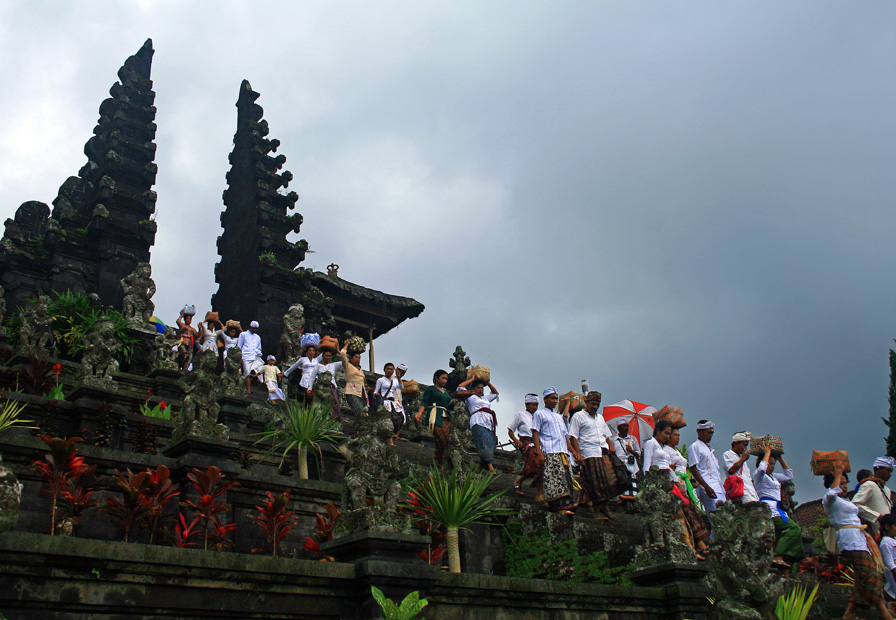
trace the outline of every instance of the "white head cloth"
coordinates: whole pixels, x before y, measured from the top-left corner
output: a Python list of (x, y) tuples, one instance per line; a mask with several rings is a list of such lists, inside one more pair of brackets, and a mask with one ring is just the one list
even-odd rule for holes
[(258, 328), (259, 327), (259, 323), (256, 321), (251, 321), (250, 323), (250, 327)]
[(399, 370), (406, 373), (408, 369), (408, 367), (406, 364), (402, 363), (400, 363), (396, 368), (396, 370)]
[(546, 388), (543, 393), (543, 397), (546, 397), (552, 394), (558, 394), (558, 391), (556, 387), (552, 386)]
[(882, 457), (876, 458), (873, 464), (873, 468), (883, 468), (894, 469), (894, 458), (886, 456)]
[(733, 435), (731, 440), (732, 442), (747, 441), (751, 440), (751, 433), (748, 431), (739, 431)]
[(468, 388), (464, 387), (458, 387), (457, 390), (457, 392), (467, 392), (469, 391)]
[(538, 399), (537, 394), (527, 394), (524, 399), (524, 403), (528, 404), (531, 403), (538, 404)]
[(276, 361), (276, 357), (273, 355), (268, 355), (266, 358), (267, 361), (273, 360)]
[(696, 430), (707, 430), (714, 429), (715, 424), (711, 421), (706, 421), (702, 423), (698, 423), (696, 427)]

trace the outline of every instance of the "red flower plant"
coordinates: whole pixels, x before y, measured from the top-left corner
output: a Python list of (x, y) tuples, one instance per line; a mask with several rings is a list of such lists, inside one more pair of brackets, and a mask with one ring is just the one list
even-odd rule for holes
[(336, 521), (339, 516), (339, 512), (334, 504), (330, 503), (325, 506), (326, 513), (316, 515), (315, 523), (318, 531), (313, 538), (307, 537), (304, 544), (304, 549), (317, 557), (322, 561), (334, 561), (334, 557), (322, 555), (319, 544), (333, 539), (333, 529)]
[[(181, 502), (181, 506), (194, 511), (202, 520), (204, 525), (203, 529), (205, 536), (205, 549), (208, 549), (208, 542), (211, 538), (215, 543), (215, 547), (220, 549), (223, 544), (231, 542), (223, 535), (235, 528), (235, 524), (222, 525), (220, 514), (229, 510), (230, 506), (219, 498), (228, 490), (240, 484), (236, 482), (223, 483), (224, 478), (218, 467), (210, 466), (206, 472), (195, 468), (187, 476), (192, 482), (199, 495), (198, 502), (195, 503), (191, 501)], [(213, 531), (210, 526), (214, 527)]]
[(183, 514), (179, 514), (179, 523), (175, 526), (174, 545), (179, 548), (184, 548), (195, 545), (195, 542), (190, 541), (190, 538), (199, 532), (196, 528), (202, 518), (197, 514), (188, 526)]
[(160, 403), (160, 408), (161, 410), (165, 410), (168, 406), (166, 402), (167, 401), (162, 400)]
[(49, 435), (39, 435), (40, 439), (46, 443), (50, 450), (45, 456), (45, 461), (38, 461), (33, 464), (33, 468), (42, 476), (50, 488), (41, 490), (51, 496), (51, 516), (50, 535), (54, 533), (57, 523), (57, 505), (58, 499), (68, 488), (69, 482), (79, 478), (90, 470), (89, 466), (84, 463), (84, 458), (76, 455), (76, 444), (81, 442), (81, 438), (75, 437), (68, 439), (53, 438)]
[(62, 373), (62, 365), (59, 363), (55, 363), (52, 368), (52, 372), (58, 376)]
[[(267, 497), (265, 505), (256, 507), (260, 514), (249, 516), (256, 522), (267, 538), (271, 547), (272, 557), (277, 557), (280, 543), (297, 523), (299, 519), (295, 512), (286, 510), (289, 502), (289, 489), (275, 496), (271, 491), (266, 491)], [(253, 549), (253, 552), (267, 551), (262, 549)]]

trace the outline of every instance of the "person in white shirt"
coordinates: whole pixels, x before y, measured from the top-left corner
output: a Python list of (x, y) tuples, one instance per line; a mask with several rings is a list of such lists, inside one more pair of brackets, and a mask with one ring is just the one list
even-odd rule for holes
[[(496, 429), (497, 425), (496, 414), (490, 406), (500, 398), (497, 390), (492, 384), (481, 379), (470, 379), (459, 384), (458, 389), (463, 390), (469, 389), (472, 393), (465, 402), (470, 417), (469, 423), (473, 436), (473, 440), (479, 456), (478, 473), (486, 470), (490, 473), (497, 473), (493, 467), (494, 451), (497, 445)], [(486, 396), (483, 391), (487, 385), (491, 393)]]
[(514, 446), (522, 452), (524, 463), (522, 474), (515, 482), (514, 487), (517, 495), (524, 495), (520, 485), (527, 479), (531, 479), (529, 488), (536, 487), (536, 502), (544, 502), (542, 484), (542, 468), (537, 461), (532, 438), (531, 427), (533, 415), (538, 408), (538, 398), (536, 394), (529, 393), (524, 398), (524, 410), (517, 412), (507, 428), (509, 437)]
[[(806, 556), (802, 544), (802, 534), (800, 526), (794, 521), (788, 518), (781, 506), (781, 484), (793, 480), (793, 470), (789, 468), (782, 457), (774, 458), (770, 449), (767, 445), (764, 450), (764, 454), (757, 457), (757, 467), (753, 474), (754, 487), (761, 501), (769, 507), (769, 514), (773, 520), (777, 542), (774, 551), (773, 565), (783, 568), (790, 568), (790, 563)], [(780, 461), (784, 473), (774, 473), (776, 461)]]
[(824, 478), (825, 487), (829, 489), (821, 502), (831, 525), (836, 531), (839, 554), (852, 566), (854, 573), (853, 589), (843, 619), (856, 619), (855, 606), (874, 606), (885, 620), (893, 620), (884, 600), (882, 577), (871, 554), (859, 515), (859, 507), (845, 499), (848, 487), (843, 471), (843, 466), (839, 464), (835, 466), (833, 474), (826, 474)]
[(382, 396), (383, 400), (383, 407), (389, 411), (393, 425), (393, 435), (389, 441), (389, 445), (394, 445), (394, 439), (399, 437), (399, 433), (405, 422), (405, 416), (400, 395), (402, 387), (402, 382), (400, 376), (395, 376), (395, 366), (391, 362), (384, 365), (384, 376), (379, 378), (376, 383), (373, 391), (374, 395)]
[(567, 427), (562, 415), (555, 411), (559, 400), (559, 393), (553, 385), (543, 391), (544, 407), (535, 412), (531, 429), (538, 462), (544, 466), (544, 496), (550, 508), (561, 514), (571, 516), (575, 514), (576, 501), (573, 497), (574, 487)]
[(247, 392), (251, 394), (251, 382), (253, 378), (257, 377), (259, 371), (264, 364), (262, 360), (262, 350), (261, 337), (257, 333), (259, 326), (258, 321), (251, 321), (248, 331), (240, 333), (237, 342), (237, 346), (240, 347), (242, 355), (242, 366)]
[(888, 600), (887, 604), (888, 610), (892, 613), (896, 612), (896, 576), (896, 515), (890, 514), (885, 514), (879, 519), (878, 523), (883, 536), (879, 545), (881, 556), (884, 566), (884, 591)]
[(672, 479), (676, 479), (671, 467), (670, 454), (664, 449), (670, 438), (672, 430), (672, 425), (670, 421), (666, 420), (661, 420), (655, 424), (653, 437), (645, 443), (644, 450), (643, 470), (645, 474), (654, 466), (661, 470), (667, 471)]
[(331, 373), (331, 393), (333, 397), (332, 417), (337, 418), (341, 417), (341, 407), (336, 378), (336, 371), (344, 367), (341, 361), (332, 362), (333, 350), (327, 348), (321, 350), (317, 369), (315, 375), (315, 383), (318, 376), (325, 372)]
[(638, 460), (641, 454), (641, 450), (637, 440), (629, 434), (630, 421), (624, 421), (617, 425), (616, 432), (611, 439), (615, 448), (617, 456), (622, 460), (630, 474), (630, 484), (629, 491), (636, 494), (638, 490), (638, 478), (640, 471)]
[(880, 516), (891, 512), (893, 507), (892, 492), (886, 484), (892, 474), (894, 463), (894, 459), (890, 457), (878, 457), (873, 464), (873, 476), (863, 482), (853, 497), (852, 502), (858, 506), (860, 518), (868, 527), (869, 533), (875, 538), (879, 533), (877, 521)]
[[(583, 410), (576, 413), (572, 416), (568, 431), (570, 448), (573, 456), (581, 468), (583, 486), (588, 499), (593, 503), (593, 514), (599, 521), (613, 518), (607, 508), (607, 502), (617, 495), (618, 483), (610, 454), (615, 453), (615, 447), (611, 440), (612, 432), (602, 416), (598, 412), (602, 395), (594, 390), (585, 395), (585, 406)], [(583, 497), (579, 503), (583, 504)]]
[(303, 347), (303, 355), (284, 372), (284, 376), (289, 377), (294, 371), (299, 370), (301, 373), (300, 386), (304, 391), (304, 398), (305, 402), (310, 403), (313, 398), (313, 388), (319, 369), (319, 363), (322, 358), (317, 352), (317, 346), (310, 344)]
[(719, 473), (719, 464), (716, 458), (714, 449), (709, 446), (714, 433), (714, 423), (707, 420), (700, 420), (697, 425), (698, 440), (691, 444), (687, 451), (690, 470), (696, 482), (695, 489), (696, 496), (701, 501), (706, 512), (714, 512), (717, 504), (726, 500), (721, 479)]
[(690, 536), (688, 541), (693, 547), (698, 559), (705, 560), (709, 549), (710, 533), (699, 509), (688, 492), (687, 483), (688, 460), (677, 450), (680, 442), (680, 429), (672, 428), (669, 439), (664, 449), (668, 453), (671, 467), (674, 473), (675, 484), (678, 489), (678, 495), (683, 501), (682, 513)]
[(273, 402), (287, 400), (284, 394), (279, 386), (279, 382), (284, 376), (277, 365), (275, 356), (269, 355), (266, 359), (266, 364), (259, 369), (258, 373), (260, 378), (267, 388), (269, 394), (268, 401)]
[(723, 459), (727, 476), (738, 476), (743, 481), (743, 495), (736, 500), (742, 503), (759, 501), (759, 497), (754, 487), (751, 473), (746, 462), (750, 455), (747, 449), (751, 436), (748, 431), (741, 431), (732, 435), (731, 450), (726, 451), (723, 455)]

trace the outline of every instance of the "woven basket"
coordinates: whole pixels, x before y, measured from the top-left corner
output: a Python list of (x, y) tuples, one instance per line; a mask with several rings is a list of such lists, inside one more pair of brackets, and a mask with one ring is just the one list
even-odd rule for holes
[(653, 413), (654, 422), (656, 423), (665, 420), (667, 420), (672, 423), (672, 427), (676, 429), (682, 428), (686, 426), (686, 421), (681, 408), (673, 407), (666, 405), (660, 410)]
[(783, 443), (780, 437), (776, 436), (767, 435), (765, 436), (751, 438), (749, 448), (752, 455), (763, 455), (765, 446), (769, 447), (773, 456), (778, 457), (784, 453)]
[(847, 452), (842, 450), (832, 451), (826, 451), (814, 450), (810, 462), (810, 469), (814, 475), (821, 475), (833, 473), (834, 467), (839, 464), (844, 466), (843, 472), (850, 472), (851, 470), (849, 459)]
[(366, 352), (366, 342), (362, 337), (358, 336), (354, 336), (348, 340), (348, 345), (347, 350), (349, 354), (362, 353)]
[(339, 347), (338, 340), (334, 338), (327, 336), (321, 338), (320, 343), (317, 348), (321, 351), (328, 350), (334, 352), (338, 351)]
[(485, 366), (477, 365), (467, 369), (467, 380), (473, 379), (482, 380), (490, 383), (490, 368)]
[(403, 381), (403, 386), (401, 392), (403, 396), (415, 396), (420, 392), (420, 387), (418, 383), (414, 380), (410, 380), (406, 381)]
[(574, 413), (583, 409), (585, 405), (584, 395), (573, 391), (571, 391), (564, 394), (560, 397), (558, 409), (559, 412), (565, 412)]

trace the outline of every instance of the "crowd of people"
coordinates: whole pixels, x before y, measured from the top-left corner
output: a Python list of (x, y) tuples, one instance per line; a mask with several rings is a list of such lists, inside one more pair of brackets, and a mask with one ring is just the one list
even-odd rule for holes
[[(579, 508), (589, 508), (598, 520), (614, 518), (607, 505), (614, 499), (635, 497), (644, 481), (645, 472), (655, 469), (670, 476), (672, 493), (681, 500), (679, 519), (683, 538), (702, 560), (711, 552), (713, 514), (723, 501), (763, 503), (776, 532), (772, 564), (785, 571), (805, 556), (801, 531), (782, 493), (782, 486), (793, 483), (793, 470), (781, 455), (766, 444), (759, 455), (749, 449), (752, 436), (747, 430), (734, 433), (720, 465), (712, 444), (716, 425), (710, 420), (698, 420), (695, 440), (684, 450), (678, 448), (682, 431), (666, 418), (655, 421), (652, 437), (643, 442), (630, 433), (630, 424), (637, 424), (636, 416), (614, 418), (612, 428), (600, 413), (601, 393), (592, 390), (585, 394), (582, 410), (560, 407), (560, 393), (552, 385), (539, 395), (529, 392), (506, 429), (511, 443), (520, 453), (524, 466), (514, 482), (514, 492), (522, 496), (526, 479), (535, 491), (535, 501), (562, 515), (574, 515)], [(407, 365), (387, 363), (373, 387), (367, 389), (360, 353), (326, 348), (310, 343), (302, 347), (302, 355), (282, 373), (273, 355), (264, 358), (256, 320), (244, 332), (237, 321), (222, 324), (212, 312), (196, 328), (192, 326), (192, 315), (186, 307), (177, 321), (183, 367), (187, 369), (193, 348), (219, 349), (223, 357), (231, 347), (240, 347), (247, 393), (255, 380), (266, 387), (270, 402), (287, 398), (280, 383), (297, 372), (300, 398), (313, 401), (315, 382), (322, 372), (330, 372), (335, 415), (343, 418), (346, 428), (353, 429), (370, 408), (385, 407), (393, 422), (392, 446), (408, 420), (402, 395)], [(874, 606), (884, 619), (892, 619), (896, 609), (896, 521), (891, 490), (886, 486), (896, 463), (891, 457), (876, 458), (872, 470), (859, 470), (856, 489), (849, 491), (848, 476), (839, 465), (823, 479), (827, 492), (821, 504), (831, 524), (826, 533), (829, 549), (849, 562), (855, 572), (854, 589), (844, 618), (854, 618), (856, 606)], [(419, 399), (415, 419), (431, 428), (438, 467), (443, 467), (455, 403), (462, 400), (469, 415), (469, 426), (478, 461), (477, 472), (497, 473), (494, 464), (498, 424), (493, 406), (500, 394), (490, 381), (473, 377), (460, 383), (452, 393), (447, 387), (450, 373), (439, 368)], [(346, 411), (340, 410), (335, 373), (343, 369)], [(750, 456), (756, 456), (751, 471)]]

